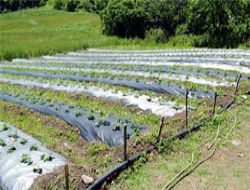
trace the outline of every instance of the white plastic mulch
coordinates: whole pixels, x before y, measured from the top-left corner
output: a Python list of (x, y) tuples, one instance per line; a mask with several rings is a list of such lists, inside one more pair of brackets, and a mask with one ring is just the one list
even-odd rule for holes
[[(5, 146), (0, 144), (0, 186), (4, 190), (26, 190), (30, 188), (36, 178), (40, 175), (46, 174), (52, 172), (59, 167), (65, 165), (65, 158), (47, 149), (37, 140), (21, 131), (17, 129), (13, 126), (0, 121), (0, 140), (4, 141)], [(29, 164), (20, 162), (25, 154), (31, 159), (32, 163)], [(42, 155), (48, 158), (49, 156), (53, 158), (51, 161), (42, 160)], [(38, 150), (31, 151), (30, 149), (34, 144), (37, 148), (38, 146)], [(16, 149), (12, 152), (7, 152), (12, 146)], [(41, 173), (34, 172), (34, 169), (40, 169)], [(26, 144), (21, 144), (24, 138), (27, 141)], [(7, 130), (3, 130), (4, 126), (7, 126)]]
[(65, 71), (84, 72), (88, 72), (107, 73), (121, 75), (139, 76), (148, 77), (157, 77), (160, 79), (165, 79), (181, 81), (192, 82), (198, 84), (213, 86), (226, 86), (226, 87), (230, 86), (234, 86), (237, 84), (225, 81), (221, 81), (210, 79), (200, 77), (196, 77), (191, 75), (189, 77), (188, 72), (186, 75), (182, 74), (178, 75), (174, 74), (167, 74), (165, 73), (161, 74), (154, 72), (154, 73), (138, 71), (128, 71), (109, 69), (93, 69), (89, 68), (63, 67), (59, 67), (52, 66), (48, 67), (40, 66), (32, 66), (18, 65), (14, 65), (2, 64), (0, 67), (18, 68), (33, 69), (41, 70), (56, 71)]
[(123, 101), (127, 106), (136, 106), (142, 110), (151, 112), (156, 115), (165, 116), (173, 116), (178, 113), (182, 112), (185, 110), (184, 106), (177, 106), (175, 102), (166, 102), (160, 103), (159, 98), (155, 97), (151, 98), (151, 97), (147, 95), (125, 94), (121, 91), (115, 92), (111, 90), (105, 90), (102, 88), (94, 86), (73, 85), (65, 84), (59, 84), (51, 82), (42, 82), (29, 80), (15, 79), (0, 78), (0, 81), (11, 84), (17, 84), (30, 87), (46, 88), (51, 89), (57, 91), (66, 91), (72, 93), (85, 93), (98, 98), (108, 99), (115, 100)]

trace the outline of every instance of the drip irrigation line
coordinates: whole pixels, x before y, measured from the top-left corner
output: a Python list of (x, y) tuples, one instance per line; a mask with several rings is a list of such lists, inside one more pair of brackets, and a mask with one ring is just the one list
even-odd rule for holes
[[(202, 160), (197, 163), (192, 167), (190, 166), (194, 163), (193, 162), (194, 159), (192, 157), (192, 161), (177, 175), (171, 179), (169, 183), (168, 183), (160, 190), (168, 189), (166, 190), (170, 190), (184, 178), (190, 174), (193, 170), (201, 164), (208, 160), (209, 159), (214, 155), (216, 148), (216, 146), (215, 145), (212, 151), (206, 158)], [(208, 150), (209, 149), (210, 149), (217, 140), (220, 132), (220, 126), (218, 126), (215, 138), (213, 140), (209, 146)], [(195, 151), (201, 147), (200, 145), (199, 147), (192, 152), (192, 156), (193, 155)], [(186, 170), (191, 167), (192, 168), (185, 173)]]
[[(88, 190), (95, 190), (101, 187), (106, 181), (110, 181), (116, 176), (117, 176), (124, 170), (130, 166), (137, 160), (144, 155), (149, 153), (158, 147), (159, 143), (157, 143), (147, 148), (146, 150), (136, 154), (137, 155), (132, 156), (127, 160), (123, 162), (116, 167), (111, 170), (110, 171), (99, 178), (91, 185), (86, 189)], [(197, 130), (203, 125), (207, 123), (213, 116), (210, 116), (209, 118), (202, 122), (193, 126), (192, 128), (186, 129), (173, 136), (170, 137), (166, 140), (170, 141), (176, 139), (181, 139), (185, 137), (192, 132)], [(220, 114), (226, 110), (235, 102), (236, 98), (235, 98), (229, 102), (217, 113)]]
[[(209, 149), (209, 151), (214, 143), (215, 145), (211, 153), (204, 159), (200, 161), (196, 164), (188, 171), (182, 176), (178, 179), (177, 178), (187, 170), (191, 165), (193, 161), (193, 157), (192, 156), (192, 161), (180, 172), (165, 185), (161, 190), (168, 189), (166, 190), (170, 190), (176, 185), (183, 179), (194, 171), (197, 167), (211, 158), (212, 158), (215, 153), (216, 149), (218, 145), (218, 144), (215, 144), (217, 140), (218, 140), (218, 138), (220, 130), (220, 126), (218, 126), (217, 131), (216, 137), (215, 137), (211, 143), (208, 148)], [(229, 136), (232, 132), (235, 127), (236, 127), (237, 119), (236, 115), (234, 114), (229, 110), (227, 111), (231, 114), (230, 115), (234, 117), (234, 122), (233, 126), (232, 126), (227, 134), (222, 141), (225, 142), (225, 141)], [(193, 155), (196, 150), (195, 149), (192, 153), (192, 155)], [(178, 180), (174, 182), (174, 184), (173, 182), (174, 180)], [(173, 183), (172, 186), (171, 183)]]

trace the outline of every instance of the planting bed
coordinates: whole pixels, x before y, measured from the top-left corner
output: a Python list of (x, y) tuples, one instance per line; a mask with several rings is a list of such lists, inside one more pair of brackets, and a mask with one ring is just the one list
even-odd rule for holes
[[(28, 121), (33, 121), (29, 117), (37, 119), (41, 128), (50, 125), (45, 131), (50, 131), (49, 137), (56, 141), (51, 145), (48, 137), (43, 130), (34, 131), (30, 134), (37, 136), (48, 147), (64, 156), (71, 166), (70, 183), (72, 189), (86, 189), (90, 185), (83, 182), (81, 175), (85, 174), (96, 179), (100, 177), (97, 183), (102, 184), (113, 171), (112, 167), (121, 171), (146, 153), (152, 151), (157, 147), (163, 151), (169, 151), (166, 139), (175, 139), (176, 135), (181, 138), (185, 136), (191, 131), (199, 129), (213, 114), (221, 108), (225, 109), (235, 101), (235, 94), (247, 93), (250, 89), (250, 52), (246, 50), (228, 50), (220, 49), (216, 50), (206, 49), (126, 51), (117, 51), (89, 49), (91, 50), (27, 59), (17, 59), (0, 63), (0, 105), (2, 105), (0, 113), (0, 120), (22, 125)], [(41, 176), (35, 181), (35, 185), (42, 189), (65, 189), (64, 172), (61, 170), (50, 175)], [(0, 182), (6, 174), (2, 172), (0, 163)], [(29, 156), (25, 155), (23, 161), (30, 161)], [(124, 130), (127, 125), (127, 135), (124, 139)], [(164, 122), (160, 122), (162, 115), (165, 119)], [(12, 114), (3, 114), (6, 112), (16, 112)], [(9, 138), (5, 136), (2, 137), (0, 131), (0, 138)], [(158, 138), (160, 130), (162, 138)], [(6, 189), (6, 185), (2, 183), (2, 187)], [(19, 114), (16, 119), (13, 114)], [(61, 159), (63, 166), (65, 158)], [(215, 91), (218, 96), (215, 100)], [(162, 130), (158, 129), (161, 123)], [(15, 143), (20, 142), (19, 137)], [(214, 108), (214, 100), (217, 101)], [(127, 144), (127, 152), (124, 150)], [(106, 176), (104, 174), (111, 170)], [(43, 150), (39, 145), (39, 150)]]
[[(27, 71), (21, 71), (5, 69), (0, 69), (0, 73), (4, 73), (29, 76), (46, 78), (61, 79), (67, 79), (76, 81), (93, 82), (105, 83), (106, 84), (123, 86), (135, 89), (136, 90), (145, 90), (152, 91), (158, 93), (173, 94), (171, 95), (185, 96), (187, 90), (188, 89), (183, 86), (178, 85), (173, 83), (156, 82), (152, 81), (148, 81), (141, 79), (126, 78), (122, 78), (103, 76), (97, 76), (89, 74), (85, 75), (76, 74), (56, 73), (41, 72)], [(189, 97), (194, 98), (211, 98), (215, 95), (213, 91), (205, 91), (197, 89), (189, 89)]]
[[(84, 68), (80, 67), (64, 66), (64, 68), (61, 64), (59, 68), (59, 66), (49, 66), (43, 67), (45, 66), (19, 65), (14, 65), (2, 64), (0, 67), (5, 68), (27, 69), (31, 69), (51, 71), (65, 71), (84, 72), (107, 73), (109, 73), (115, 75), (126, 75), (148, 77), (160, 79), (165, 79), (181, 81), (185, 81), (192, 82), (198, 84), (214, 86), (234, 86), (235, 84), (234, 82), (230, 82), (223, 80), (223, 81), (208, 78), (208, 77), (215, 76), (215, 77), (228, 76), (227, 78), (231, 79), (235, 79), (236, 78), (236, 74), (235, 73), (231, 73), (225, 74), (227, 73), (219, 72), (217, 73), (212, 71), (208, 71), (192, 72), (194, 70), (187, 71), (189, 70), (183, 70), (171, 69), (173, 68), (161, 70), (159, 68), (155, 68), (154, 70), (141, 71), (137, 71), (133, 70), (133, 68), (120, 67), (117, 69), (112, 69), (112, 66), (111, 68), (105, 67), (105, 69), (101, 69), (101, 66), (98, 70), (98, 65), (92, 65), (89, 69), (88, 67)], [(244, 80), (250, 80), (250, 77), (243, 75), (242, 78)], [(201, 75), (205, 76), (207, 78), (198, 77), (194, 75), (201, 73)]]
[[(48, 63), (52, 62), (63, 63), (76, 63), (80, 64), (85, 63), (92, 64), (96, 64), (100, 63), (105, 64), (134, 64), (145, 65), (178, 66), (192, 66), (202, 68), (218, 69), (236, 71), (244, 73), (250, 73), (250, 69), (249, 68), (250, 64), (249, 51), (244, 51), (224, 50), (212, 51), (208, 54), (206, 49), (199, 50), (184, 50), (178, 51), (178, 50), (169, 52), (168, 50), (164, 51), (124, 51), (120, 52), (118, 51), (92, 50), (78, 53), (60, 54), (53, 56), (44, 56), (40, 58), (30, 59), (31, 60), (19, 59), (13, 60), (13, 62), (20, 63)], [(212, 56), (216, 54), (216, 57)], [(234, 55), (232, 58), (232, 54)]]
[(62, 84), (50, 82), (43, 82), (27, 80), (17, 79), (8, 79), (0, 77), (0, 82), (12, 84), (18, 84), (27, 87), (42, 88), (46, 88), (51, 89), (57, 91), (64, 91), (72, 93), (85, 93), (92, 96), (99, 98), (112, 100), (123, 101), (126, 106), (136, 106), (140, 109), (146, 111), (152, 112), (154, 114), (162, 116), (172, 116), (176, 114), (184, 111), (184, 106), (177, 106), (175, 102), (170, 101), (166, 102), (160, 102), (159, 98), (146, 95), (139, 95), (132, 93), (126, 94), (120, 91), (116, 92), (112, 90), (106, 90), (102, 88), (95, 86), (72, 85), (66, 84)]
[(147, 127), (133, 123), (130, 119), (122, 120), (118, 117), (114, 115), (108, 115), (108, 116), (103, 113), (96, 113), (91, 110), (87, 110), (80, 107), (79, 106), (69, 105), (42, 99), (33, 95), (27, 94), (26, 95), (6, 93), (0, 91), (0, 99), (22, 105), (45, 114), (51, 115), (55, 115), (69, 124), (77, 127), (80, 131), (83, 138), (89, 141), (102, 141), (107, 143), (108, 145), (113, 146), (121, 144), (123, 141), (123, 135), (122, 126), (126, 125), (128, 129), (128, 138), (133, 135), (137, 135), (141, 131), (146, 130)]
[(52, 172), (56, 169), (65, 164), (65, 158), (53, 152), (46, 149), (40, 142), (28, 135), (19, 130), (13, 126), (0, 121), (0, 185), (5, 189), (13, 189), (24, 190), (29, 189), (32, 184), (36, 178), (40, 175), (46, 174)]

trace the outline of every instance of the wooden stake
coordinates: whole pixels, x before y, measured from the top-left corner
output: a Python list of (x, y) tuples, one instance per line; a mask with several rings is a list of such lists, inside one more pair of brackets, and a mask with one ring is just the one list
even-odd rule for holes
[(217, 92), (215, 92), (214, 97), (213, 111), (213, 116), (215, 113), (216, 108), (217, 96)]
[(241, 76), (241, 74), (240, 74), (237, 79), (237, 81), (234, 95), (236, 95), (238, 90), (240, 80)]
[(66, 190), (69, 190), (69, 173), (68, 164), (66, 164), (64, 168), (65, 168), (65, 180)]
[(123, 156), (125, 162), (127, 159), (127, 127), (128, 126), (124, 125), (124, 147)]
[(185, 115), (186, 119), (185, 117), (186, 121), (186, 128), (188, 128), (188, 88), (186, 91), (186, 98), (185, 96), (186, 102), (186, 117)]
[(159, 143), (162, 131), (162, 129), (164, 125), (164, 119), (166, 118), (162, 117), (161, 116), (160, 126), (157, 139), (157, 143)]

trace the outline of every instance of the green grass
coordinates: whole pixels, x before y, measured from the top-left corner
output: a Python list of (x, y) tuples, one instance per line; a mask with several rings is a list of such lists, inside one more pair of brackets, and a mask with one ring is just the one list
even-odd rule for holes
[(47, 54), (53, 54), (59, 52), (73, 51), (90, 47), (95, 48), (99, 47), (104, 48), (128, 49), (151, 48), (180, 47), (190, 47), (190, 43), (186, 43), (189, 37), (177, 37), (164, 44), (156, 44), (152, 42), (147, 42), (140, 40), (121, 39), (116, 37), (109, 37), (102, 34), (101, 27), (101, 22), (98, 15), (84, 12), (76, 12), (72, 13), (68, 12), (55, 10), (47, 6), (34, 9), (29, 9), (0, 15), (0, 41), (1, 45), (0, 50), (0, 59), (2, 60), (7, 59), (36, 56)]
[[(226, 135), (232, 126), (232, 122), (231, 121), (232, 117), (229, 112), (225, 112), (219, 115), (213, 120), (212, 120), (205, 125), (197, 132), (192, 133), (188, 138), (181, 140), (174, 141), (171, 145), (171, 153), (167, 152), (164, 152), (155, 158), (152, 154), (148, 156), (149, 161), (141, 167), (137, 167), (137, 165), (142, 163), (137, 163), (134, 168), (128, 170), (121, 175), (116, 182), (113, 182), (110, 188), (112, 190), (125, 190), (136, 189), (140, 190), (149, 189), (160, 189), (173, 177), (184, 168), (188, 165), (191, 159), (191, 152), (197, 147), (208, 139), (215, 136), (218, 124), (219, 122), (220, 128), (219, 143), (218, 147), (230, 146), (230, 140), (232, 137), (238, 136), (238, 132), (243, 130), (244, 127), (241, 122), (241, 119), (248, 115), (249, 111), (250, 100), (248, 99), (246, 102), (235, 110), (230, 110), (236, 114), (238, 119), (237, 126), (229, 137), (225, 143), (221, 143), (222, 140)], [(202, 165), (194, 171), (199, 175), (205, 177), (209, 175), (208, 169)], [(231, 175), (236, 178), (241, 177), (243, 174), (240, 170), (234, 170)], [(195, 161), (202, 159), (200, 154), (198, 152), (195, 157)], [(242, 103), (242, 98), (238, 98), (236, 103)]]

